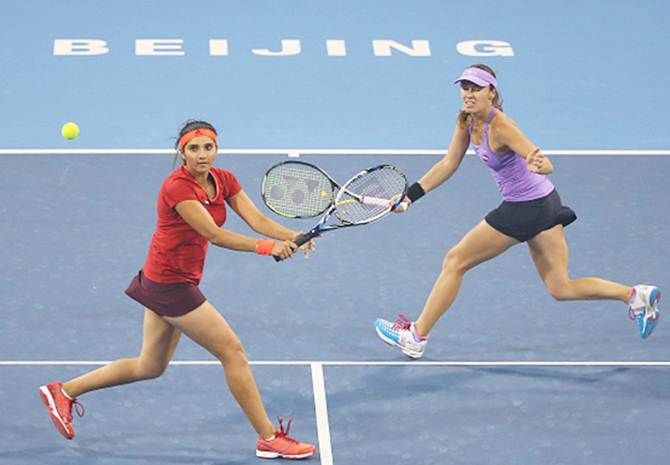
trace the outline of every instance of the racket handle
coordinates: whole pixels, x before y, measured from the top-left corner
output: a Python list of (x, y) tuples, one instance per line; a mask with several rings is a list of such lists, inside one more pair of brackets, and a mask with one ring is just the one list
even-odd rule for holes
[(294, 241), (297, 246), (299, 247), (306, 243), (312, 239), (320, 235), (318, 232), (313, 232), (309, 232), (304, 234), (302, 234)]
[(388, 199), (374, 197), (364, 196), (362, 197), (361, 198), (361, 203), (372, 206), (385, 207), (389, 204), (390, 200)]
[[(307, 232), (309, 233), (302, 234), (293, 242), (299, 247), (306, 243), (313, 238), (319, 236), (319, 232)], [(277, 256), (273, 256), (273, 257), (277, 263), (283, 260), (282, 258)]]

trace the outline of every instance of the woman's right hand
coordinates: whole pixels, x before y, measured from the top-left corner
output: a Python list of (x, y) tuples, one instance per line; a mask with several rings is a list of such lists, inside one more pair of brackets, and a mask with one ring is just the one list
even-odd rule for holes
[[(412, 202), (406, 195), (403, 200), (392, 210), (395, 213), (404, 213), (408, 209)], [(389, 202), (389, 206), (393, 205), (400, 199), (403, 194), (396, 194)]]
[(286, 241), (276, 241), (274, 247), (273, 245), (272, 254), (273, 256), (278, 257), (284, 260), (292, 256), (294, 252), (299, 248), (293, 241), (288, 240)]

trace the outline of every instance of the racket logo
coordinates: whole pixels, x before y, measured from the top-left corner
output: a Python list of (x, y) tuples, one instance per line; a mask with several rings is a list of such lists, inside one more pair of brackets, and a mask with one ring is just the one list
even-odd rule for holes
[[(269, 197), (274, 201), (281, 201), (286, 200), (298, 205), (305, 203), (308, 198), (313, 195), (319, 184), (318, 181), (311, 179), (301, 179), (294, 176), (285, 175), (282, 176), (284, 183), (282, 184), (276, 184), (271, 187), (269, 193)], [(325, 190), (320, 192), (322, 195), (326, 194)]]
[(261, 189), (264, 202), (272, 211), (283, 216), (291, 218), (310, 218), (322, 214), (332, 203), (337, 185), (333, 182), (321, 171), (312, 165), (302, 162), (292, 161), (290, 162), (282, 162), (269, 169), (264, 176)]

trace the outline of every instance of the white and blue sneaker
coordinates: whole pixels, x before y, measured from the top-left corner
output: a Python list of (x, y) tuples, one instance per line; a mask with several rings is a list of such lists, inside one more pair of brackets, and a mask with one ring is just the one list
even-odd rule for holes
[(379, 337), (386, 343), (392, 346), (398, 347), (402, 353), (414, 359), (422, 358), (427, 343), (428, 337), (422, 337), (417, 334), (414, 324), (403, 315), (399, 315), (399, 318), (393, 323), (383, 319), (377, 319), (375, 322), (375, 329)]
[(633, 289), (631, 298), (629, 302), (629, 319), (637, 321), (640, 335), (643, 339), (649, 337), (652, 333), (660, 318), (660, 312), (658, 308), (658, 303), (661, 297), (661, 293), (658, 287), (647, 285), (636, 285)]

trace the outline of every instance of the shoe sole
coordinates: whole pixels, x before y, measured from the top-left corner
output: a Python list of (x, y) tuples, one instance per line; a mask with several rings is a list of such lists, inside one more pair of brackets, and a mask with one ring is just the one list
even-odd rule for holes
[(261, 458), (270, 459), (281, 458), (293, 460), (297, 460), (307, 458), (313, 456), (315, 452), (314, 451), (307, 453), (303, 454), (291, 455), (282, 454), (277, 452), (256, 450), (256, 457)]
[(407, 351), (403, 348), (397, 343), (391, 339), (387, 337), (381, 332), (377, 326), (375, 326), (375, 331), (382, 341), (391, 346), (397, 348), (405, 355), (413, 359), (419, 359), (424, 355), (421, 353), (411, 352)]
[(641, 338), (645, 339), (651, 336), (660, 318), (659, 312), (657, 309), (657, 305), (661, 298), (661, 291), (657, 288), (651, 292), (650, 297), (650, 305), (655, 311), (655, 316), (649, 328), (649, 331), (645, 334), (641, 334)]
[(646, 324), (648, 328), (648, 332), (640, 334), (642, 338), (645, 339), (651, 336), (660, 318), (660, 316), (657, 311), (655, 318), (652, 320), (653, 319), (648, 319), (646, 323)]
[(58, 413), (53, 397), (47, 386), (41, 386), (39, 389), (40, 396), (45, 406), (48, 408), (51, 419), (54, 425), (58, 430), (66, 439), (70, 440), (74, 438), (74, 433), (70, 434), (67, 430), (65, 423)]

